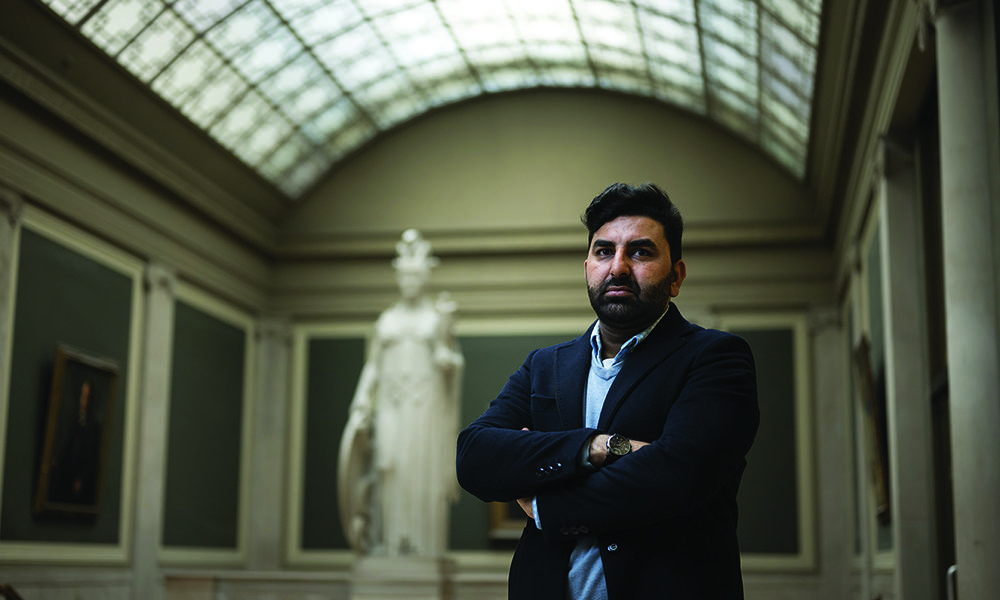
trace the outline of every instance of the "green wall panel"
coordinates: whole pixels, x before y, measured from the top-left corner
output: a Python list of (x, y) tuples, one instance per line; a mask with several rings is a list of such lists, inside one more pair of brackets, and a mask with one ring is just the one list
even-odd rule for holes
[[(3, 501), (0, 519), (0, 539), (7, 541), (55, 542), (91, 544), (119, 544), (124, 434), (126, 417), (126, 398), (133, 282), (132, 278), (92, 260), (26, 227), (21, 230), (12, 347), (8, 410), (3, 422), (6, 432), (3, 472)], [(110, 431), (98, 516), (92, 517), (34, 516), (33, 504), (41, 459), (56, 347), (63, 343), (79, 351), (112, 361), (118, 366), (119, 376), (110, 420), (105, 425)]]
[(795, 362), (794, 336), (792, 328), (731, 330), (747, 340), (753, 351), (757, 370), (758, 398), (761, 416), (759, 429), (754, 444), (747, 456), (748, 465), (738, 494), (739, 514), (738, 534), (742, 553), (797, 554), (802, 550), (799, 546), (799, 521), (796, 431)]
[(365, 340), (360, 338), (316, 338), (308, 342), (308, 380), (306, 384), (306, 407), (303, 506), (300, 534), (302, 550), (348, 549), (348, 545), (340, 523), (336, 484), (339, 447), (350, 406), (364, 362)]
[[(486, 410), (489, 404), (497, 395), (511, 374), (517, 370), (532, 350), (572, 339), (574, 334), (554, 335), (486, 336), (466, 336), (459, 339), (466, 364), (462, 389), (462, 406), (460, 427), (465, 427)], [(457, 550), (480, 550), (509, 546), (509, 542), (489, 540), (489, 506), (462, 489), (458, 501), (453, 507), (450, 529), (450, 548)]]
[(169, 547), (235, 549), (238, 543), (242, 444), (245, 353), (248, 340), (244, 329), (220, 320), (182, 302), (176, 302), (170, 397), (167, 464), (164, 500), (163, 545)]

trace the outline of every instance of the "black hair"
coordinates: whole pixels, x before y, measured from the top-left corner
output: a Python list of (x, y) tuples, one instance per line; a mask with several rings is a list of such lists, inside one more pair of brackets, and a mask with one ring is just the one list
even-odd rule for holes
[(665, 236), (670, 248), (671, 261), (675, 262), (681, 258), (683, 223), (680, 212), (665, 192), (653, 183), (645, 183), (635, 186), (623, 183), (614, 183), (606, 188), (592, 200), (581, 218), (588, 231), (588, 245), (592, 240), (595, 232), (608, 222), (622, 216), (643, 216), (658, 221), (663, 227)]

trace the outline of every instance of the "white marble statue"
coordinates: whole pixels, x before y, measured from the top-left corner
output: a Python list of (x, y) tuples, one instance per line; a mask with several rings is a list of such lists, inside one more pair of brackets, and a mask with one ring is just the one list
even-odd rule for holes
[(376, 323), (341, 444), (338, 478), (341, 519), (352, 549), (366, 555), (441, 557), (447, 547), (449, 506), (457, 497), (455, 450), (458, 430), (460, 385), (463, 362), (453, 331), (455, 305), (445, 293), (435, 300), (425, 293), (430, 271), (438, 260), (430, 255), (430, 245), (415, 229), (404, 232), (393, 262), (402, 299), (381, 314)]

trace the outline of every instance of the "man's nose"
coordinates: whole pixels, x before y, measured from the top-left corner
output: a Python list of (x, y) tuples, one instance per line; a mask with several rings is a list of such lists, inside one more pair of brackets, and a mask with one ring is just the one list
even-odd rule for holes
[(627, 254), (623, 251), (617, 251), (614, 257), (611, 266), (611, 271), (610, 273), (612, 277), (621, 277), (630, 274), (630, 266)]

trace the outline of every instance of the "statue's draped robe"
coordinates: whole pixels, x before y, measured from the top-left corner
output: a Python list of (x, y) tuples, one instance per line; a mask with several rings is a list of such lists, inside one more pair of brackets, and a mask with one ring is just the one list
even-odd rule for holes
[(387, 555), (441, 556), (447, 547), (448, 507), (457, 495), (457, 483), (454, 471), (458, 417), (456, 375), (461, 359), (450, 342), (451, 334), (446, 325), (448, 317), (441, 314), (430, 301), (424, 299), (415, 306), (397, 305), (382, 314), (376, 324), (374, 358), (377, 362), (374, 389), (374, 452), (376, 475), (376, 509), (379, 515), (380, 541)]

